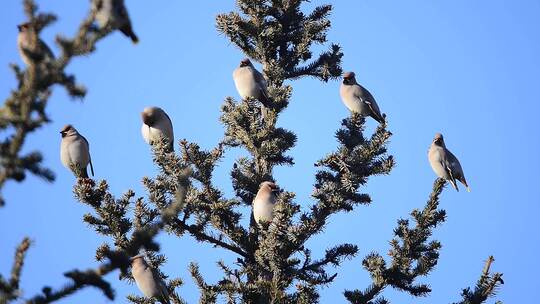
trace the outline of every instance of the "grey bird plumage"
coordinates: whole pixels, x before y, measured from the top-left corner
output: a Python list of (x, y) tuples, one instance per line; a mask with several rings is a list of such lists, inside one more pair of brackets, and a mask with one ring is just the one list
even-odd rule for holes
[(459, 191), (456, 181), (460, 181), (467, 189), (470, 193), (470, 190), (459, 161), (446, 147), (442, 134), (436, 133), (428, 152), (428, 157), (431, 167), (438, 177), (445, 179), (451, 184), (453, 188)]
[(170, 118), (164, 110), (158, 107), (146, 107), (141, 114), (141, 116), (143, 123), (141, 128), (141, 132), (144, 139), (147, 143), (151, 145), (161, 137), (165, 137), (169, 143), (169, 151), (174, 151), (174, 135), (173, 131), (172, 122)]
[(246, 99), (249, 97), (255, 98), (264, 104), (268, 104), (267, 82), (264, 77), (253, 65), (249, 59), (245, 58), (240, 63), (239, 67), (236, 68), (233, 73), (233, 79), (237, 90), (242, 99)]
[(343, 102), (350, 111), (360, 114), (363, 116), (370, 116), (380, 123), (384, 123), (385, 119), (385, 115), (381, 113), (375, 99), (369, 91), (359, 84), (356, 81), (354, 72), (346, 72), (343, 76), (343, 80), (340, 89), (340, 95)]
[(134, 279), (139, 289), (144, 295), (144, 296), (149, 298), (153, 298), (157, 300), (163, 304), (170, 304), (170, 300), (167, 288), (165, 284), (159, 275), (158, 272), (149, 265), (144, 258), (144, 255), (137, 255), (131, 259), (132, 263), (131, 272)]
[(102, 28), (108, 26), (112, 27), (111, 28), (120, 30), (125, 36), (131, 39), (133, 43), (138, 43), (139, 40), (137, 36), (134, 32), (132, 26), (127, 9), (126, 8), (123, 0), (93, 0), (94, 9), (96, 10), (96, 18), (98, 25)]
[(277, 198), (275, 192), (279, 190), (279, 189), (275, 183), (268, 181), (266, 181), (260, 184), (257, 194), (252, 203), (253, 207), (253, 215), (256, 223), (260, 225), (262, 221), (267, 222), (271, 222), (273, 217), (273, 209)]
[(62, 138), (61, 142), (60, 155), (62, 164), (73, 172), (76, 177), (83, 178), (88, 178), (87, 166), (90, 165), (91, 172), (93, 177), (94, 172), (89, 151), (89, 144), (85, 137), (80, 134), (72, 125), (67, 125), (60, 131)]
[(19, 53), (24, 63), (28, 66), (35, 62), (50, 62), (54, 59), (54, 55), (50, 48), (39, 38), (30, 23), (24, 23), (17, 26), (19, 32), (17, 38), (17, 45)]

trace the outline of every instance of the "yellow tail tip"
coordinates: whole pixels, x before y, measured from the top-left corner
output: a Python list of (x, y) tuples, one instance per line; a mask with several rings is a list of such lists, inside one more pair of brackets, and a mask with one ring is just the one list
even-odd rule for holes
[(470, 187), (468, 187), (466, 188), (467, 192), (471, 192), (471, 191)]

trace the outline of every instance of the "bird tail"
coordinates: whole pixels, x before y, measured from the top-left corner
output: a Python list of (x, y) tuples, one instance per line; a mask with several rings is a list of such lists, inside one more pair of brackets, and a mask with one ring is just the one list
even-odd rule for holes
[(375, 113), (372, 113), (371, 117), (375, 119), (379, 124), (384, 124), (386, 121), (386, 114), (379, 115)]
[(140, 41), (139, 40), (137, 36), (133, 31), (131, 25), (127, 25), (121, 28), (120, 27), (120, 31), (127, 37), (131, 39), (134, 44), (136, 44)]
[(463, 176), (460, 180), (460, 181), (466, 188), (467, 192), (471, 192), (470, 188), (465, 178)]
[(259, 96), (259, 100), (265, 107), (269, 107), (271, 101), (266, 90), (262, 89), (261, 88)]
[(162, 289), (159, 296), (158, 297), (159, 302), (163, 304), (169, 304), (171, 303), (170, 300), (167, 289), (164, 283), (162, 287)]
[(164, 296), (159, 299), (160, 303), (165, 304), (169, 304), (171, 303), (169, 299), (164, 297)]
[(94, 176), (94, 171), (91, 159), (90, 158), (89, 163), (90, 167), (92, 176)]

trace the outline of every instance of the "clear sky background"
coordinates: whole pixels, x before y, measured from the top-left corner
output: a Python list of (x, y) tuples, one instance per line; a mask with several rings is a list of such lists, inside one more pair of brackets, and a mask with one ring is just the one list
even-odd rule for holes
[[(449, 303), (460, 299), (461, 288), (474, 285), (488, 256), (495, 255), (494, 271), (502, 271), (505, 283), (496, 298), (508, 303), (536, 303), (540, 297), (538, 199), (538, 130), (540, 54), (540, 2), (536, 0), (366, 1), (332, 1), (335, 7), (328, 39), (344, 47), (343, 68), (356, 71), (358, 81), (370, 90), (389, 119), (389, 128), (394, 134), (388, 149), (398, 162), (391, 175), (372, 178), (365, 190), (372, 196), (373, 205), (333, 217), (323, 233), (308, 243), (319, 258), (327, 247), (346, 242), (358, 244), (361, 251), (357, 257), (344, 263), (334, 283), (322, 289), (321, 303), (342, 303), (344, 289), (365, 288), (372, 281), (361, 265), (362, 257), (374, 250), (386, 255), (396, 220), (425, 204), (435, 178), (427, 160), (427, 150), (436, 131), (443, 132), (448, 147), (460, 160), (473, 192), (456, 192), (448, 187), (441, 196), (442, 207), (447, 210), (448, 220), (433, 233), (443, 246), (437, 267), (424, 281), (434, 289), (430, 297), (417, 299), (388, 289), (384, 295), (394, 303)], [(226, 96), (238, 97), (230, 74), (244, 55), (215, 30), (215, 15), (233, 10), (235, 1), (131, 1), (126, 1), (140, 44), (135, 46), (118, 32), (99, 43), (97, 52), (88, 57), (76, 59), (68, 68), (89, 90), (84, 102), (71, 101), (62, 89), (56, 87), (47, 110), (54, 121), (29, 137), (24, 150), (40, 149), (45, 155), (45, 165), (57, 172), (57, 179), (52, 185), (30, 176), (21, 184), (10, 183), (3, 189), (8, 205), (0, 210), (0, 274), (9, 274), (15, 248), (25, 235), (34, 239), (23, 270), (22, 283), (25, 298), (37, 294), (44, 285), (59, 287), (68, 280), (61, 275), (70, 269), (95, 267), (95, 249), (104, 241), (80, 219), (90, 208), (73, 199), (74, 176), (62, 166), (59, 157), (60, 136), (58, 132), (65, 123), (73, 123), (89, 141), (97, 179), (106, 179), (116, 196), (131, 188), (144, 197), (141, 177), (157, 175), (149, 151), (140, 134), (140, 111), (149, 104), (163, 107), (172, 119), (177, 139), (185, 138), (209, 149), (223, 136), (219, 108)], [(297, 133), (298, 145), (290, 152), (297, 165), (277, 169), (274, 176), (284, 189), (297, 192), (297, 201), (307, 209), (314, 179), (314, 162), (336, 147), (334, 133), (348, 113), (338, 96), (339, 81), (322, 83), (312, 78), (291, 82), (294, 90), (289, 108), (283, 114), (278, 124)], [(219, 258), (230, 262), (235, 256), (206, 244), (196, 243), (192, 237), (172, 238), (162, 233), (158, 238), (168, 259), (162, 271), (187, 282), (177, 292), (190, 303), (197, 303), (199, 293), (187, 270), (190, 261), (197, 261), (206, 278), (213, 283), (222, 276), (215, 263)], [(3, 100), (17, 84), (7, 63), (22, 63), (16, 51), (16, 25), (24, 20), (21, 1), (7, 0), (0, 11), (0, 96)], [(43, 38), (52, 46), (55, 33), (74, 34), (87, 9), (87, 1), (42, 1), (37, 1), (43, 10), (58, 13), (59, 21), (44, 31)], [(246, 152), (231, 149), (217, 171), (214, 179), (230, 197), (232, 190), (228, 173), (235, 158)], [(107, 277), (117, 291), (116, 303), (126, 303), (126, 294), (140, 294), (135, 285), (121, 281), (116, 272)], [(96, 289), (88, 288), (60, 303), (108, 303)], [(331, 1), (313, 1), (306, 9)], [(369, 120), (370, 131), (376, 122)]]

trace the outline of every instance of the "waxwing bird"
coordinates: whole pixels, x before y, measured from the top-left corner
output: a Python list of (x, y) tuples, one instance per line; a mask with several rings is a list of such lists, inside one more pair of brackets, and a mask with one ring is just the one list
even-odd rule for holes
[(267, 106), (268, 102), (267, 83), (264, 77), (253, 65), (249, 59), (245, 58), (240, 63), (239, 67), (234, 70), (233, 75), (233, 79), (237, 90), (242, 99), (246, 99), (249, 97), (255, 98)]
[(268, 181), (264, 181), (260, 186), (256, 196), (253, 202), (253, 214), (254, 218), (258, 225), (260, 225), (262, 221), (267, 222), (271, 222), (273, 217), (273, 209), (277, 198), (275, 192), (277, 192), (279, 189), (275, 183)]
[(151, 145), (155, 142), (159, 140), (160, 137), (164, 137), (168, 140), (169, 144), (169, 151), (174, 151), (174, 137), (172, 124), (171, 120), (164, 110), (158, 107), (146, 107), (141, 114), (141, 116), (143, 123), (141, 128), (141, 132), (144, 139), (147, 143)]
[(128, 13), (123, 0), (93, 0), (94, 9), (96, 10), (96, 19), (98, 23), (101, 28), (108, 26), (111, 26), (111, 28), (120, 30), (124, 35), (132, 40), (132, 42), (136, 44), (139, 41), (137, 35), (134, 33)]
[(170, 304), (170, 300), (167, 288), (165, 284), (159, 275), (158, 272), (149, 265), (144, 258), (144, 255), (141, 254), (131, 258), (132, 265), (131, 270), (132, 275), (138, 287), (145, 297), (157, 299), (160, 303), (165, 304)]
[(355, 76), (355, 72), (346, 72), (343, 76), (343, 80), (340, 89), (340, 95), (343, 102), (350, 111), (357, 113), (363, 116), (370, 116), (380, 123), (384, 123), (385, 119), (385, 115), (381, 113), (377, 104), (374, 98), (370, 92), (362, 86), (356, 82)]
[(442, 178), (450, 182), (453, 188), (459, 191), (456, 180), (461, 182), (470, 193), (470, 189), (465, 178), (462, 168), (459, 161), (446, 147), (442, 134), (436, 133), (428, 152), (428, 157), (431, 167), (438, 177)]
[(39, 38), (30, 23), (24, 23), (17, 26), (19, 31), (17, 39), (17, 45), (19, 53), (24, 63), (29, 66), (34, 62), (50, 62), (54, 59), (54, 55), (50, 48)]
[(60, 154), (62, 164), (73, 172), (76, 177), (81, 178), (88, 178), (87, 166), (90, 164), (91, 173), (93, 177), (94, 172), (89, 151), (89, 144), (85, 137), (80, 134), (72, 125), (66, 125), (60, 132), (62, 136)]

